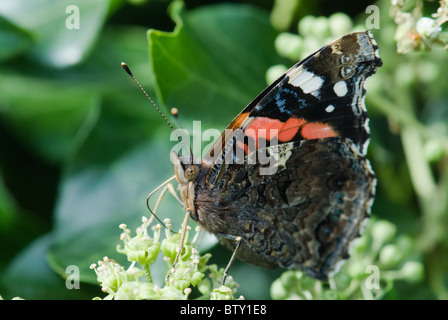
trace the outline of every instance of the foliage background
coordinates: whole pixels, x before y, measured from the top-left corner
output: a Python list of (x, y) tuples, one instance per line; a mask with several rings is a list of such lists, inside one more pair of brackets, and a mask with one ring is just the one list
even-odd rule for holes
[[(100, 0), (95, 1), (5, 0), (0, 3), (0, 293), (5, 299), (19, 296), (28, 299), (89, 299), (100, 294), (95, 275), (88, 266), (106, 255), (124, 262), (115, 252), (121, 222), (135, 228), (147, 213), (144, 202), (147, 194), (173, 174), (168, 152), (175, 143), (169, 140), (170, 130), (120, 67), (120, 62), (125, 61), (167, 116), (172, 106), (179, 108), (182, 125), (190, 129), (193, 120), (202, 120), (202, 129), (223, 127), (266, 86), (266, 72), (273, 65), (282, 64), (288, 67), (294, 63), (277, 52), (275, 45), (278, 34), (285, 31), (297, 33), (297, 24), (305, 15), (328, 16), (336, 12), (343, 12), (362, 25), (366, 18), (365, 8), (374, 2), (381, 10), (380, 29), (372, 31), (379, 45), (384, 65), (369, 83), (367, 104), (371, 117), (372, 138), (369, 156), (379, 179), (373, 213), (375, 218), (389, 220), (396, 229), (394, 240), (410, 239), (409, 255), (424, 267), (424, 276), (414, 281), (397, 280), (382, 298), (391, 299), (448, 299), (447, 257), (448, 179), (447, 169), (448, 137), (447, 55), (445, 49), (435, 46), (429, 52), (396, 53), (395, 24), (389, 14), (389, 1), (297, 1), (294, 9), (282, 11), (284, 1), (185, 1), (185, 9), (168, 11), (171, 1), (155, 0), (148, 1)], [(238, 292), (248, 299), (269, 299), (271, 282), (280, 277), (281, 270), (269, 271), (237, 262), (230, 271), (240, 287)], [(81, 273), (81, 290), (66, 290), (63, 278), (66, 265), (79, 265)], [(160, 211), (161, 217), (169, 216), (179, 227), (184, 213), (168, 196)], [(65, 29), (66, 7), (73, 4), (80, 8), (81, 22), (79, 31)], [(209, 243), (214, 263), (224, 267), (231, 253)], [(424, 2), (429, 15), (437, 9), (437, 2)], [(393, 265), (398, 268), (403, 259)]]

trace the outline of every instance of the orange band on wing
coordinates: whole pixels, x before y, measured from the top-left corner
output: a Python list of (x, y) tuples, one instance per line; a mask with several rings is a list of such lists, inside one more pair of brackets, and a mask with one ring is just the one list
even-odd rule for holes
[(271, 130), (276, 130), (274, 136), (278, 134), (282, 129), (284, 127), (285, 123), (279, 120), (265, 117), (256, 117), (252, 122), (245, 130), (246, 135), (253, 138), (256, 142), (260, 138), (271, 140), (273, 136), (271, 138)]
[[(273, 137), (278, 135), (278, 140), (282, 142), (286, 142), (291, 141), (298, 132), (301, 126), (306, 125), (306, 120), (302, 118), (296, 118), (292, 117), (285, 122), (279, 120), (266, 117), (259, 117), (254, 119), (252, 123), (246, 128), (246, 135), (250, 136), (256, 141), (260, 138), (271, 140)], [(276, 130), (276, 134), (271, 136), (270, 130)]]
[[(257, 117), (250, 120), (249, 124), (245, 129), (245, 134), (253, 139), (255, 143), (255, 148), (258, 149), (258, 143), (259, 139), (263, 139), (270, 140), (277, 136), (279, 142), (287, 142), (292, 141), (299, 131), (303, 138), (308, 140), (325, 138), (338, 136), (338, 133), (328, 124), (321, 122), (312, 122), (308, 123), (304, 118), (297, 118), (291, 117), (285, 123), (277, 119), (273, 119), (266, 117)], [(238, 147), (244, 149), (247, 155), (249, 153), (248, 146), (240, 141), (238, 143)], [(241, 123), (246, 119), (247, 115), (245, 115), (241, 120), (239, 116), (233, 123)], [(271, 130), (275, 130), (275, 133), (271, 132)]]
[(311, 122), (313, 123), (308, 123), (302, 126), (301, 135), (302, 133), (303, 138), (307, 139), (308, 140), (325, 138), (332, 137), (336, 137), (338, 136), (337, 132), (334, 131), (332, 127), (327, 124), (320, 122)]
[(293, 118), (293, 117), (288, 119), (284, 125), (279, 132), (278, 136), (278, 140), (282, 142), (287, 142), (292, 140), (297, 133), (300, 127), (306, 123), (305, 119), (301, 118)]

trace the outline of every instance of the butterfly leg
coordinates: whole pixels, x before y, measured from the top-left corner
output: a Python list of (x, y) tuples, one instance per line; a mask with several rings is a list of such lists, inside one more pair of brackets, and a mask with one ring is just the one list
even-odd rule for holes
[(166, 281), (168, 282), (170, 275), (175, 271), (175, 267), (182, 252), (184, 242), (189, 219), (190, 215), (190, 211), (188, 209), (187, 211), (183, 221), (180, 236), (179, 247), (178, 247), (176, 256), (170, 271), (166, 277)]
[(231, 257), (224, 271), (223, 276), (222, 285), (225, 285), (225, 282), (228, 275), (228, 272), (236, 257), (237, 252), (240, 246), (242, 239), (240, 236), (234, 236), (220, 233), (219, 236), (226, 239), (233, 240), (236, 242), (236, 245)]
[[(171, 191), (170, 192), (179, 203), (183, 206), (182, 202), (178, 196), (173, 186), (170, 182), (176, 178), (176, 176), (173, 176), (155, 189), (147, 196), (146, 203), (148, 210), (151, 212), (152, 216), (149, 220), (149, 224), (152, 223), (154, 219), (156, 219), (166, 228), (165, 224), (156, 216), (156, 212), (163, 198), (167, 191)], [(149, 201), (154, 194), (159, 191), (162, 187), (164, 187), (163, 188), (159, 197), (158, 197), (154, 211), (150, 208)]]
[[(169, 183), (163, 188), (160, 195), (157, 200), (153, 211), (152, 212), (153, 214), (150, 220), (150, 223), (154, 220), (155, 216), (156, 213), (167, 191), (169, 191), (174, 198), (183, 206), (183, 204), (176, 191), (174, 187), (171, 183)], [(149, 200), (149, 195), (148, 197), (148, 202)], [(148, 206), (149, 208), (149, 203)]]

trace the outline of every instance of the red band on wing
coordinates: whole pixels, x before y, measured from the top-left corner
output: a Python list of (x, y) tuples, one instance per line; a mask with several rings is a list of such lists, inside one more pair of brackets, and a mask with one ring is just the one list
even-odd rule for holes
[(278, 136), (278, 140), (282, 142), (287, 142), (292, 140), (297, 133), (300, 127), (306, 123), (305, 119), (301, 118), (297, 118), (291, 117), (293, 118), (288, 119), (284, 125), (279, 132)]
[[(284, 122), (276, 119), (272, 119), (267, 117), (260, 117), (254, 119), (250, 125), (246, 129), (246, 135), (251, 137), (256, 141), (260, 138), (264, 138), (270, 141), (274, 136), (278, 136), (278, 140), (282, 142), (287, 142), (292, 140), (299, 130), (301, 126), (306, 125), (306, 120), (302, 118), (291, 118)], [(274, 135), (271, 136), (271, 130), (276, 130)]]
[[(245, 129), (246, 136), (251, 137), (255, 142), (255, 148), (258, 149), (258, 143), (259, 139), (271, 140), (273, 137), (277, 136), (279, 142), (287, 142), (292, 141), (299, 131), (303, 139), (309, 140), (339, 136), (338, 133), (328, 124), (321, 122), (312, 122), (308, 123), (304, 118), (297, 118), (291, 117), (285, 123), (277, 119), (273, 119), (266, 117), (257, 117), (253, 119)], [(251, 151), (246, 144), (240, 142), (238, 147), (243, 148), (247, 154)], [(276, 130), (273, 132), (270, 130)]]
[(284, 127), (285, 123), (279, 120), (265, 117), (256, 117), (252, 122), (245, 130), (246, 135), (253, 138), (256, 142), (260, 138), (270, 140), (272, 139), (271, 134), (271, 130), (276, 130), (274, 136), (278, 134), (282, 129)]
[(330, 125), (320, 122), (311, 122), (313, 123), (308, 123), (303, 126), (301, 131), (302, 137), (308, 140), (314, 139), (318, 139), (332, 137), (336, 137), (339, 135), (333, 129)]

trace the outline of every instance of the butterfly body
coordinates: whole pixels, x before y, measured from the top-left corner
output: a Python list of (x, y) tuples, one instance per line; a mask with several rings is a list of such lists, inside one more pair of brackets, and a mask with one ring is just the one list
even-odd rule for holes
[(319, 279), (326, 279), (349, 254), (349, 245), (362, 233), (362, 227), (369, 215), (374, 196), (376, 179), (365, 154), (369, 140), (368, 117), (364, 102), (366, 92), (365, 81), (382, 63), (378, 53), (378, 48), (369, 31), (349, 34), (334, 41), (297, 64), (267, 88), (233, 120), (200, 164), (191, 164), (191, 157), (180, 157), (174, 152), (172, 157), (182, 199), (191, 217), (208, 231), (214, 234), (230, 249), (234, 249), (236, 237), (241, 240), (237, 258), (262, 267), (272, 268), (277, 267), (303, 270), (306, 274)]

